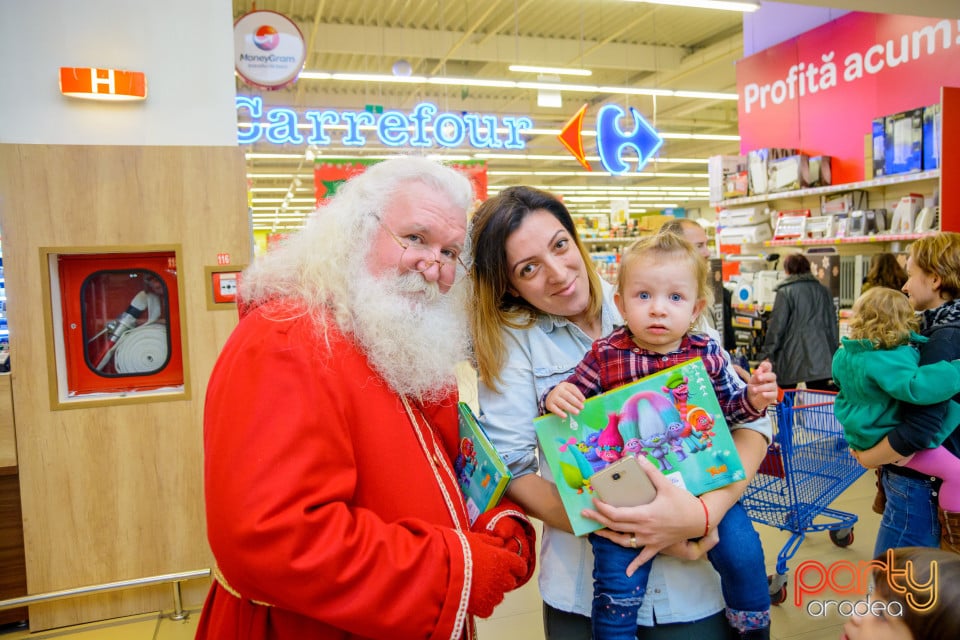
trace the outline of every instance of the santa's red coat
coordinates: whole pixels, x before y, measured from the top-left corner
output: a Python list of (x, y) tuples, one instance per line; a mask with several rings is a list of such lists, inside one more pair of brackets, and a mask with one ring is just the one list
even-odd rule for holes
[(319, 640), (337, 638), (461, 638), (473, 624), (466, 612), (471, 571), (460, 530), (468, 530), (465, 507), (453, 476), (446, 472), (456, 455), (457, 427), (455, 388), (444, 402), (422, 408), (412, 405), (423, 441), (413, 427), (399, 396), (387, 387), (355, 345), (332, 327), (323, 341), (307, 315), (285, 320), (284, 312), (267, 307), (245, 316), (228, 340), (213, 371), (207, 392), (204, 424), (205, 470), (208, 536), (222, 580), (214, 581), (201, 616), (197, 638), (214, 640), (253, 639)]

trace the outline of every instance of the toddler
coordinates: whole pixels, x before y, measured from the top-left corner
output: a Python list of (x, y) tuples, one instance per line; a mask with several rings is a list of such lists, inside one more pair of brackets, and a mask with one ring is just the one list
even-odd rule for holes
[[(622, 256), (614, 300), (627, 325), (596, 341), (570, 377), (541, 397), (541, 407), (561, 417), (580, 412), (586, 399), (699, 356), (703, 359), (725, 417), (731, 422), (747, 422), (758, 418), (774, 398), (753, 390), (752, 383), (746, 386), (729, 372), (723, 350), (713, 339), (690, 331), (708, 300), (708, 266), (690, 243), (673, 233), (661, 233), (633, 244)], [(727, 606), (727, 619), (743, 638), (769, 638), (769, 591), (761, 542), (739, 502), (730, 509), (718, 525), (719, 543), (706, 554), (720, 575), (723, 595)], [(595, 640), (635, 639), (637, 612), (643, 600), (652, 562), (645, 563), (630, 577), (625, 570), (637, 555), (636, 549), (621, 546), (601, 536), (589, 534), (594, 553), (594, 593), (591, 618)]]
[[(863, 293), (854, 304), (849, 338), (843, 337), (833, 360), (833, 380), (840, 390), (833, 408), (851, 448), (856, 452), (872, 448), (898, 423), (900, 402), (931, 404), (946, 401), (960, 392), (960, 361), (945, 361), (919, 366), (919, 351), (910, 344), (926, 342), (927, 338), (915, 333), (919, 320), (905, 295), (890, 288), (874, 287)], [(935, 439), (929, 443), (929, 447), (897, 463), (925, 474), (941, 478), (943, 482), (938, 497), (941, 508), (947, 512), (960, 512), (960, 460), (940, 444), (960, 423), (960, 405), (951, 401)]]

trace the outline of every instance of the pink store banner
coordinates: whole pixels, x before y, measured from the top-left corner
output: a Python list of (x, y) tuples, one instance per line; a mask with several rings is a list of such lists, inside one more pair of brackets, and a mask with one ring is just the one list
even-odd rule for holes
[(797, 148), (808, 154), (833, 156), (832, 174), (835, 184), (863, 180), (864, 142), (874, 118), (940, 102), (941, 86), (960, 86), (960, 20), (925, 18), (854, 12), (737, 62), (738, 110), (742, 152), (769, 147)]

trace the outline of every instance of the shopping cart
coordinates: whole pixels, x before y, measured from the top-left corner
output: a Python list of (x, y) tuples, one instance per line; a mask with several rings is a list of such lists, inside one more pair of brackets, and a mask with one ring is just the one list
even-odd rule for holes
[(742, 503), (753, 521), (791, 532), (791, 536), (778, 554), (776, 574), (769, 577), (772, 604), (780, 604), (786, 600), (787, 562), (795, 555), (808, 532), (829, 530), (830, 540), (838, 546), (845, 547), (852, 543), (857, 515), (829, 508), (830, 504), (866, 471), (850, 453), (841, 426), (835, 418), (833, 409), (835, 393), (795, 388), (785, 391), (783, 399), (772, 412), (774, 420), (774, 437), (761, 467), (743, 495)]

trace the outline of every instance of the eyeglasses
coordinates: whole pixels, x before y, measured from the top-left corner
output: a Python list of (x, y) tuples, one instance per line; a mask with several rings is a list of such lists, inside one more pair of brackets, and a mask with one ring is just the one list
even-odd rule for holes
[(439, 281), (447, 286), (451, 286), (461, 281), (468, 272), (470, 267), (462, 260), (459, 254), (443, 248), (438, 253), (423, 244), (422, 239), (417, 236), (409, 236), (406, 240), (399, 237), (377, 216), (378, 221), (382, 227), (403, 250), (400, 260), (402, 262), (406, 256), (413, 260), (412, 270), (422, 274), (436, 263), (440, 271)]

